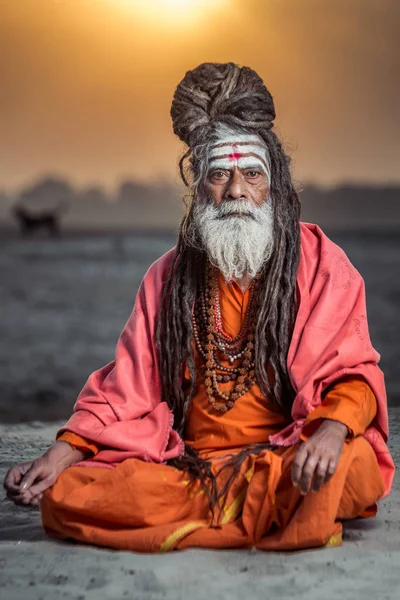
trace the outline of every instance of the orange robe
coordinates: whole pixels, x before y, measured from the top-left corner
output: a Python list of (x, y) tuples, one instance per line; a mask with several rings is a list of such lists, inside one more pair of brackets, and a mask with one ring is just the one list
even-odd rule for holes
[[(337, 382), (327, 391), (321, 405), (308, 415), (300, 438), (305, 441), (325, 418), (341, 421), (350, 429), (335, 474), (317, 493), (310, 492), (304, 497), (291, 481), (291, 470), (299, 445), (263, 451), (245, 458), (223, 502), (220, 528), (210, 527), (211, 517), (208, 501), (198, 481), (192, 482), (187, 474), (171, 466), (131, 459), (126, 460), (111, 470), (107, 469), (73, 466), (63, 472), (53, 487), (45, 492), (41, 505), (43, 526), (49, 535), (107, 547), (145, 552), (159, 552), (192, 547), (225, 548), (254, 547), (265, 550), (289, 550), (341, 544), (342, 519), (376, 515), (376, 501), (384, 494), (384, 485), (374, 452), (362, 434), (376, 415), (376, 400), (370, 388), (360, 376), (351, 376)], [(200, 456), (210, 460), (214, 474), (230, 454), (235, 454), (245, 445), (268, 441), (268, 436), (284, 427), (288, 420), (261, 393), (257, 384), (237, 401), (232, 409), (223, 414), (212, 410), (206, 396), (204, 381), (204, 370), (200, 356), (196, 354), (198, 385), (188, 413), (185, 441), (199, 451)], [(246, 313), (250, 295), (249, 291), (243, 293), (237, 284), (227, 285), (220, 275), (219, 284), (221, 311), (224, 330), (230, 335), (237, 336)], [(96, 445), (67, 431), (58, 438), (88, 452), (97, 453)], [(218, 487), (222, 486), (229, 474), (228, 468), (218, 476)], [(223, 391), (233, 386), (230, 382), (220, 386)]]

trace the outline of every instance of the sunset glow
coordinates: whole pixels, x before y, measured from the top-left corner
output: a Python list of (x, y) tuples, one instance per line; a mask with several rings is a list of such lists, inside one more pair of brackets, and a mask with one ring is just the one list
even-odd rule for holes
[(160, 23), (177, 26), (192, 24), (196, 23), (208, 15), (215, 9), (221, 8), (225, 0), (110, 0), (116, 8), (124, 10), (133, 17), (140, 18), (147, 22)]
[(276, 112), (275, 127), (293, 160), (291, 165), (296, 180), (331, 185), (341, 181), (395, 182), (399, 180), (399, 122), (397, 73), (399, 58), (398, 29), (396, 17), (400, 10), (400, 2), (390, 0), (395, 7), (392, 12), (379, 7), (387, 2), (364, 2), (362, 11), (360, 0), (323, 0), (134, 0), (0, 0), (0, 7), (7, 4), (7, 10), (0, 10), (0, 55), (8, 58), (0, 72), (2, 96), (0, 115), (0, 187), (11, 191), (45, 173), (62, 173), (78, 182), (101, 183), (113, 187), (122, 177), (131, 176), (140, 181), (159, 179), (176, 181), (177, 175), (177, 158), (182, 150), (182, 144), (173, 133), (170, 112), (172, 98), (177, 85), (188, 70), (203, 62), (236, 62), (256, 69), (273, 95)]

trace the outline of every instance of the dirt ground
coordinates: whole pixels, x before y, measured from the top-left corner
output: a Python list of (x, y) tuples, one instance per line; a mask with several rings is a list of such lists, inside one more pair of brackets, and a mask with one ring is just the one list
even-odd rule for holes
[[(337, 598), (344, 600), (398, 600), (400, 593), (400, 479), (397, 474), (392, 495), (380, 504), (379, 514), (375, 519), (350, 521), (345, 526), (343, 547), (288, 553), (266, 553), (240, 550), (224, 551), (191, 550), (161, 555), (139, 554), (113, 551), (54, 541), (46, 537), (41, 528), (39, 510), (16, 507), (3, 496), (0, 502), (0, 596), (2, 600), (47, 600), (152, 599), (233, 600), (274, 598), (283, 600), (295, 597), (310, 600)], [(44, 425), (38, 422), (0, 426), (0, 480), (11, 464), (38, 456), (52, 440), (58, 424)], [(400, 457), (400, 407), (391, 410), (391, 433), (390, 446), (397, 465)]]

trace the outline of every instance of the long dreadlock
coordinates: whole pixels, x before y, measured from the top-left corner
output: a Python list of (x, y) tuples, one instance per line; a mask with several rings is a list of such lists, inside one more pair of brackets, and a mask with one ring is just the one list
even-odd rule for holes
[[(189, 404), (196, 390), (196, 374), (191, 342), (193, 337), (192, 322), (192, 310), (199, 293), (199, 283), (204, 276), (205, 252), (189, 243), (187, 235), (193, 224), (193, 207), (203, 194), (208, 152), (219, 124), (235, 127), (237, 131), (256, 133), (262, 138), (267, 146), (271, 163), (270, 195), (274, 213), (274, 251), (260, 286), (260, 298), (255, 340), (255, 364), (256, 378), (260, 388), (285, 414), (289, 415), (295, 394), (287, 370), (287, 356), (297, 311), (296, 278), (300, 252), (300, 202), (292, 182), (289, 168), (291, 159), (286, 155), (278, 138), (272, 130), (275, 111), (272, 97), (259, 76), (248, 67), (240, 67), (234, 64), (204, 63), (186, 74), (176, 90), (171, 109), (174, 132), (189, 146), (179, 163), (182, 180), (191, 192), (191, 200), (181, 224), (175, 254), (164, 290), (157, 331), (157, 340), (164, 399), (174, 414), (174, 428), (180, 435), (184, 435)], [(175, 466), (200, 479), (213, 510), (222, 495), (217, 493), (216, 480), (208, 461), (202, 460), (191, 447), (186, 446), (184, 455), (170, 462)], [(182, 372), (184, 364), (188, 365), (191, 381), (189, 393), (184, 393), (182, 386)], [(268, 378), (267, 365), (273, 370), (273, 382)], [(236, 460), (232, 459), (229, 464), (234, 466)]]

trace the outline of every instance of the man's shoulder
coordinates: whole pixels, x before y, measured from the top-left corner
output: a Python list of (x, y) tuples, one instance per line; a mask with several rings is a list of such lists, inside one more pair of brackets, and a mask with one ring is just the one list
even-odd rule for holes
[(362, 277), (350, 260), (345, 251), (328, 236), (318, 225), (313, 223), (300, 222), (301, 240), (301, 261), (305, 269), (308, 273), (308, 279), (313, 281), (317, 272), (324, 278), (330, 281), (339, 278), (362, 279)]
[(302, 246), (318, 249), (320, 246), (322, 241), (328, 240), (333, 243), (327, 235), (318, 224), (300, 221), (300, 228), (301, 240)]
[(309, 259), (313, 259), (319, 262), (325, 256), (346, 256), (345, 251), (337, 244), (324, 232), (320, 226), (314, 223), (300, 222), (301, 244), (302, 251)]

